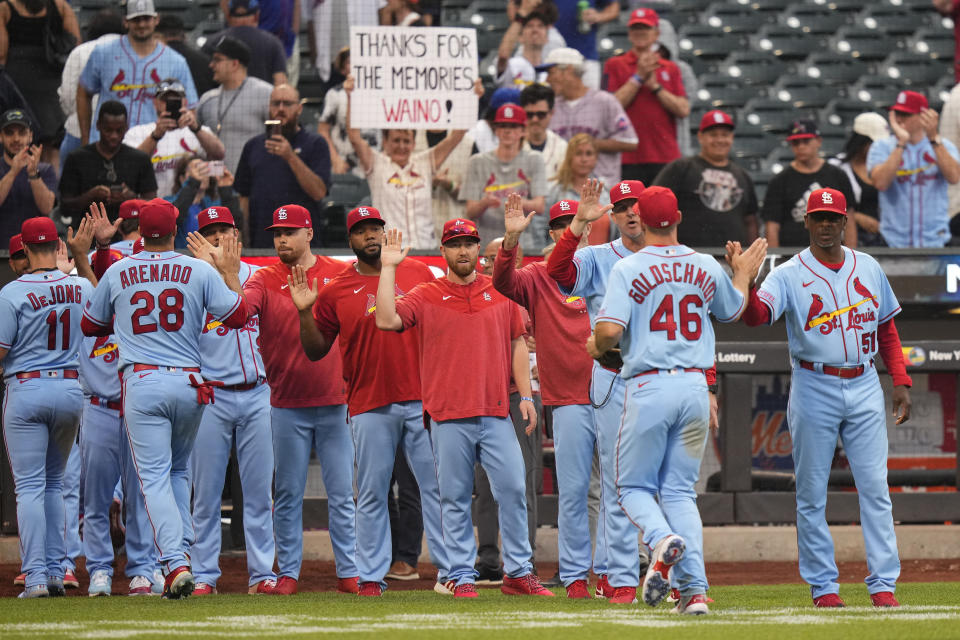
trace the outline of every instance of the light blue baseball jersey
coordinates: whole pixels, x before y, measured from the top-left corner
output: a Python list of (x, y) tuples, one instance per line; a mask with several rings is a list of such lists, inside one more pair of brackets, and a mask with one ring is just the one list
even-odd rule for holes
[(713, 257), (698, 253), (683, 245), (671, 246), (648, 246), (614, 265), (597, 321), (612, 322), (623, 326), (625, 330), (620, 342), (624, 364), (621, 375), (625, 378), (650, 370), (680, 368), (709, 368), (714, 365), (715, 336), (709, 312), (722, 322), (737, 320), (745, 307), (744, 297), (733, 285), (721, 266)]
[(78, 367), (78, 353), (83, 335), (80, 325), (84, 305), (93, 293), (93, 286), (86, 280), (55, 270), (24, 275), (0, 289), (0, 346), (9, 350), (2, 362), (4, 377), (8, 379), (16, 373), (51, 369), (74, 368)]
[[(133, 252), (133, 248), (134, 240), (120, 240), (122, 241), (115, 242), (110, 245), (111, 254), (115, 256), (115, 260), (131, 255)], [(94, 249), (88, 253), (88, 260), (92, 261), (96, 251)]]
[(121, 396), (121, 386), (118, 370), (119, 349), (116, 337), (111, 334), (110, 336), (92, 337), (84, 336), (81, 345), (78, 359), (81, 388), (86, 396), (96, 396), (112, 401), (119, 401)]
[[(227, 385), (254, 383), (266, 376), (259, 348), (259, 316), (254, 315), (249, 318), (246, 325), (240, 329), (231, 329), (222, 324), (209, 313), (200, 339), (201, 367), (204, 378), (222, 381)], [(239, 277), (242, 286), (259, 267), (241, 263)]]
[[(98, 45), (91, 54), (81, 74), (79, 82), (90, 94), (99, 94), (101, 106), (106, 100), (116, 100), (124, 104), (128, 113), (128, 123), (130, 127), (156, 121), (157, 117), (153, 104), (156, 85), (166, 78), (177, 78), (186, 90), (186, 105), (196, 105), (198, 98), (193, 80), (186, 61), (179, 53), (159, 42), (151, 53), (141, 58), (131, 47), (129, 36), (125, 35), (118, 39)], [(90, 137), (91, 141), (98, 139), (95, 125), (100, 107), (94, 116)]]
[[(887, 190), (879, 192), (880, 218), (880, 232), (889, 246), (898, 248), (913, 247), (943, 247), (950, 239), (949, 225), (948, 184), (936, 162), (936, 154), (928, 138), (924, 138), (920, 143), (907, 145), (903, 152), (901, 164), (897, 169), (895, 178)], [(867, 159), (868, 172), (888, 159), (898, 142), (894, 136), (872, 142)], [(946, 138), (942, 138), (942, 144), (955, 159), (960, 160), (956, 146)]]
[(623, 244), (622, 239), (619, 238), (611, 242), (600, 245), (589, 246), (578, 249), (574, 255), (573, 261), (577, 271), (576, 281), (572, 289), (568, 290), (561, 286), (560, 290), (569, 295), (579, 295), (585, 297), (591, 327), (595, 324), (598, 312), (602, 304), (607, 287), (607, 282), (613, 266), (622, 259), (633, 254)]
[(128, 364), (135, 363), (182, 367), (200, 367), (199, 339), (208, 310), (218, 322), (230, 316), (242, 303), (242, 298), (227, 287), (216, 270), (206, 262), (171, 251), (157, 253), (145, 251), (116, 262), (105, 272), (84, 312), (84, 317), (98, 326), (109, 326), (112, 317), (114, 330), (120, 346), (119, 366), (121, 370)]
[(772, 323), (785, 313), (790, 352), (793, 358), (839, 366), (866, 363), (874, 358), (878, 348), (877, 327), (897, 315), (901, 309), (886, 277), (878, 263), (870, 255), (844, 248), (844, 262), (838, 272), (819, 262), (808, 248), (772, 271), (763, 282), (757, 294), (770, 310)]

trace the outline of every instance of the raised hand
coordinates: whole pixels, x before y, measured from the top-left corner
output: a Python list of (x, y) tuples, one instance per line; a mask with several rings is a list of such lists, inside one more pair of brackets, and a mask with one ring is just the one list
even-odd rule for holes
[(742, 248), (740, 242), (736, 241), (727, 241), (725, 246), (726, 250), (725, 260), (732, 269), (734, 259), (742, 253)]
[(306, 311), (311, 309), (315, 303), (318, 297), (318, 282), (317, 277), (313, 279), (312, 283), (308, 283), (305, 271), (301, 265), (295, 265), (292, 269), (290, 274), (287, 278), (288, 285), (292, 300), (299, 311)]
[(901, 126), (897, 120), (895, 111), (892, 108), (888, 113), (888, 121), (891, 131), (899, 143), (904, 144), (909, 141), (910, 136), (904, 127)]
[(757, 238), (747, 250), (731, 257), (731, 265), (735, 276), (740, 273), (747, 274), (751, 283), (756, 278), (763, 263), (766, 257), (767, 246), (767, 242), (765, 238)]
[(88, 214), (81, 220), (75, 234), (72, 228), (68, 228), (67, 239), (66, 243), (73, 255), (76, 256), (81, 254), (85, 255), (89, 252), (94, 236), (94, 224), (93, 217)]
[(217, 253), (210, 254), (215, 266), (222, 275), (235, 275), (239, 273), (242, 249), (242, 244), (238, 238), (225, 236), (220, 239)]
[(64, 241), (58, 239), (58, 245), (56, 255), (56, 261), (57, 267), (61, 272), (70, 274), (69, 273), (74, 269), (74, 262), (68, 258), (67, 246)]
[(919, 115), (920, 121), (926, 135), (931, 140), (937, 137), (939, 124), (939, 114), (935, 110), (927, 108), (922, 111)]
[(397, 229), (389, 229), (386, 233), (386, 241), (381, 250), (381, 263), (384, 267), (388, 266), (395, 267), (407, 256), (410, 248), (402, 249), (402, 232)]
[(105, 207), (103, 202), (93, 202), (89, 208), (89, 215), (92, 220), (92, 230), (98, 246), (104, 247), (109, 245), (119, 229), (122, 220), (119, 218), (112, 223), (108, 219)]
[(222, 249), (211, 244), (203, 235), (196, 231), (187, 233), (187, 246), (194, 257), (206, 262), (215, 268), (218, 268), (214, 256), (220, 254)]
[(504, 211), (505, 233), (518, 236), (523, 233), (529, 225), (536, 212), (525, 215), (523, 211), (522, 202), (523, 198), (519, 193), (513, 192), (507, 198)]
[(580, 200), (576, 218), (584, 222), (593, 222), (609, 212), (613, 209), (613, 205), (600, 205), (599, 198), (603, 190), (603, 184), (597, 179), (588, 179), (581, 188), (580, 195)]

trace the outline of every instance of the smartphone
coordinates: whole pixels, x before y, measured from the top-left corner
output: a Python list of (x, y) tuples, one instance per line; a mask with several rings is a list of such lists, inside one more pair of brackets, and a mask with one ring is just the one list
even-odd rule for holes
[(268, 138), (277, 135), (282, 135), (282, 122), (279, 120), (265, 120), (266, 134)]
[(178, 96), (166, 98), (166, 110), (170, 115), (173, 120), (178, 121), (182, 115), (181, 111), (182, 107), (182, 98)]
[(208, 175), (212, 178), (218, 178), (222, 176), (224, 171), (224, 162), (219, 160), (207, 161)]

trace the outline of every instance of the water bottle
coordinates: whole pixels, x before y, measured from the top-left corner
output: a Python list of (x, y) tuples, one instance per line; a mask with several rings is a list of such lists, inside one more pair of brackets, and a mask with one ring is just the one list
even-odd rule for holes
[(584, 34), (588, 33), (592, 30), (592, 25), (584, 19), (584, 11), (590, 8), (590, 4), (588, 0), (579, 0), (577, 7), (578, 31)]

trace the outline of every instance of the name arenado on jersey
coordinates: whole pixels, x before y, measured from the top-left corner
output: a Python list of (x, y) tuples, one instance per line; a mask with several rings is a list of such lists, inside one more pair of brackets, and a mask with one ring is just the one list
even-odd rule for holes
[(120, 271), (120, 282), (122, 290), (134, 284), (160, 281), (179, 282), (183, 284), (188, 284), (192, 273), (192, 267), (166, 263), (162, 265), (155, 264), (132, 266)]

